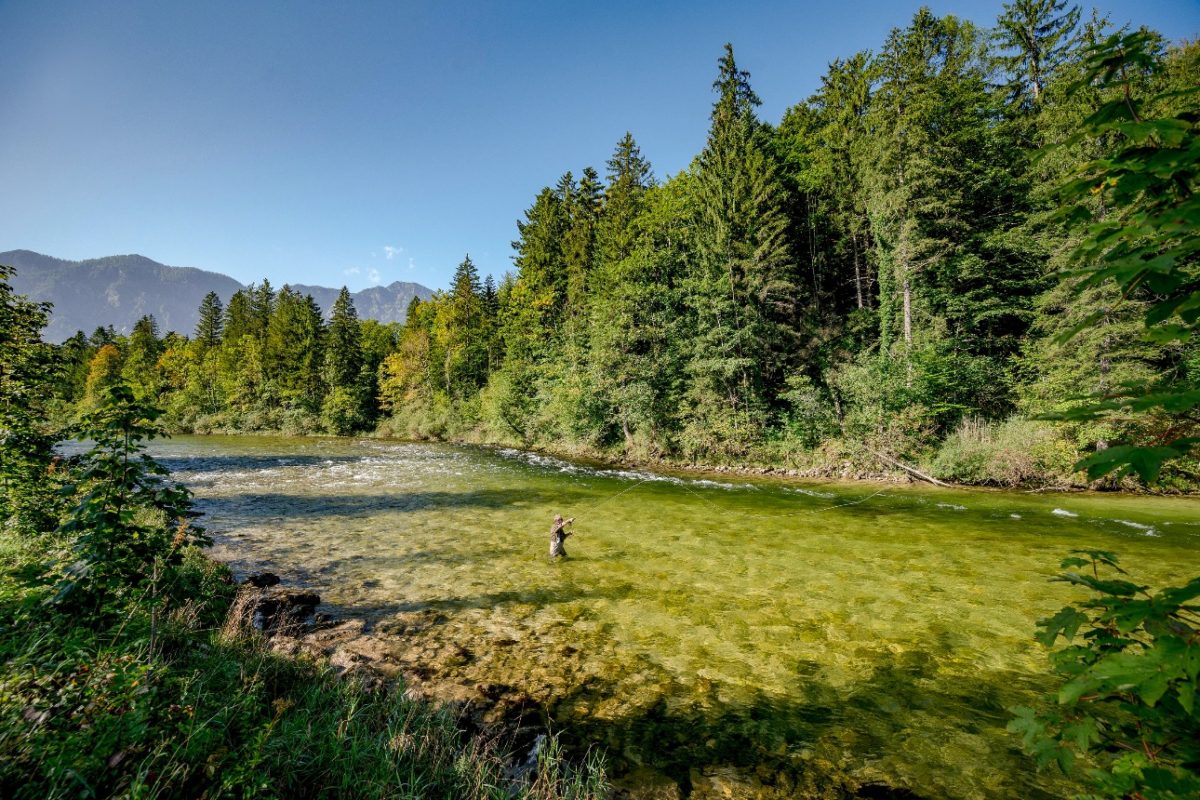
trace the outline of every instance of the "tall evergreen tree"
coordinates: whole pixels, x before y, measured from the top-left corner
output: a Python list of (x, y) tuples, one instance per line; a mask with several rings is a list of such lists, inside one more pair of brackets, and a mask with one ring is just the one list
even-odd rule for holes
[(442, 387), (448, 397), (460, 399), (475, 393), (487, 379), (482, 290), (477, 269), (468, 254), (459, 265), (452, 279), (450, 291), (443, 301), (436, 317), (434, 333), (438, 351), (442, 359)]
[(256, 335), (256, 325), (252, 308), (251, 290), (238, 290), (231, 297), (224, 311), (222, 335), (225, 341), (236, 344), (246, 335)]
[(1079, 7), (1066, 0), (1014, 0), (1004, 4), (994, 36), (1003, 51), (999, 58), (999, 65), (1009, 77), (1010, 98), (1022, 105), (1031, 106), (1040, 101), (1046, 84), (1056, 68), (1066, 56), (1072, 44), (1072, 36), (1078, 24), (1080, 13)]
[(569, 315), (573, 321), (582, 317), (587, 299), (588, 282), (595, 263), (595, 251), (597, 227), (603, 206), (603, 186), (596, 171), (591, 167), (586, 167), (582, 173), (582, 178), (575, 190), (569, 210), (569, 223), (564, 238), (564, 258), (567, 274), (566, 301)]
[(327, 332), (324, 362), (324, 375), (327, 385), (331, 388), (351, 389), (357, 387), (362, 363), (362, 356), (360, 346), (360, 328), (356, 310), (347, 287), (342, 287), (333, 306)]
[(264, 363), (267, 380), (271, 382), (284, 406), (296, 406), (311, 411), (318, 410), (323, 396), (321, 374), (324, 326), (319, 309), (310, 296), (303, 296), (286, 285), (276, 295), (264, 345)]
[(714, 86), (719, 96), (713, 107), (708, 143), (696, 162), (690, 247), (695, 261), (687, 290), (696, 325), (690, 367), (693, 384), (687, 410), (692, 441), (705, 448), (725, 442), (737, 450), (758, 434), (777, 388), (781, 386), (795, 349), (795, 329), (798, 304), (795, 270), (784, 207), (787, 199), (763, 128), (753, 112), (760, 101), (749, 85), (749, 74), (737, 66), (731, 45), (726, 45)]
[(633, 250), (637, 237), (635, 223), (642, 208), (641, 201), (646, 191), (656, 183), (649, 161), (645, 159), (631, 133), (627, 131), (615, 147), (612, 157), (606, 163), (608, 185), (605, 191), (603, 213), (598, 224), (597, 237), (598, 258), (604, 263), (613, 264), (628, 256)]
[(274, 308), (276, 293), (268, 280), (264, 279), (260, 285), (249, 287), (251, 312), (253, 323), (253, 333), (261, 340), (265, 338)]
[(156, 397), (159, 388), (158, 361), (164, 349), (163, 345), (158, 336), (157, 323), (152, 315), (145, 315), (138, 320), (131, 333), (123, 366), (123, 374), (126, 380), (140, 397)]
[(199, 306), (199, 318), (195, 332), (195, 338), (205, 349), (217, 346), (221, 341), (224, 324), (224, 307), (216, 292), (208, 292)]

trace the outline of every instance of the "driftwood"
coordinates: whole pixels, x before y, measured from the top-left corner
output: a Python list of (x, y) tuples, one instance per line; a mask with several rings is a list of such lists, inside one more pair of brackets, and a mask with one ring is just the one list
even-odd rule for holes
[(940, 487), (949, 488), (953, 488), (948, 484), (922, 472), (891, 457), (866, 447), (866, 449), (872, 454), (883, 461), (895, 466), (920, 479)]

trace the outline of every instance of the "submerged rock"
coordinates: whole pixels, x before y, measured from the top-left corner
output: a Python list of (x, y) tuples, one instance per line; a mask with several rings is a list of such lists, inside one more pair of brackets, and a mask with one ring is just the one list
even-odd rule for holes
[(263, 572), (249, 575), (244, 582), (244, 583), (257, 588), (269, 588), (280, 584), (281, 580), (278, 575), (270, 572)]
[(270, 584), (266, 589), (248, 582), (243, 585), (230, 609), (225, 626), (225, 633), (232, 634), (252, 630), (271, 636), (277, 635), (298, 636), (311, 629), (316, 606), (320, 603), (320, 596), (310, 591), (282, 588)]

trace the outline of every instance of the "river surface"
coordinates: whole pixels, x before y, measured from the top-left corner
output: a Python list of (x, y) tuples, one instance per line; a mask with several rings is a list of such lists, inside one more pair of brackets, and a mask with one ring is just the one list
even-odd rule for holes
[[(1060, 797), (1072, 790), (1051, 772), (1037, 774), (1005, 729), (1009, 706), (1030, 702), (1048, 687), (1046, 651), (1032, 640), (1036, 622), (1080, 594), (1050, 579), (1071, 548), (1108, 548), (1143, 583), (1182, 581), (1200, 568), (1200, 501), (1192, 499), (942, 490), (924, 487), (664, 475), (607, 469), (509, 450), (368, 440), (181, 436), (150, 449), (194, 492), (217, 543), (216, 554), (241, 572), (270, 569), (289, 582), (314, 587), (335, 615), (364, 617), (386, 632), (389, 621), (422, 614), (434, 622), (415, 633), (432, 649), (453, 645), (460, 657), (441, 661), (439, 680), (514, 686), (539, 699), (557, 724), (604, 746), (618, 771), (666, 775), (687, 787), (726, 775), (787, 794), (879, 782), (931, 798)], [(549, 528), (555, 512), (578, 518), (565, 562), (548, 561)]]

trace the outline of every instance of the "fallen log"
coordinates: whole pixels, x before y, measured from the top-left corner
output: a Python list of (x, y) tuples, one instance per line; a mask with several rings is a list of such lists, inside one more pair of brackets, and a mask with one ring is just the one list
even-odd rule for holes
[(941, 481), (893, 458), (869, 448), (865, 448), (869, 452), (881, 460), (901, 469), (910, 474), (920, 479), (940, 487), (949, 488), (953, 488), (951, 485)]

